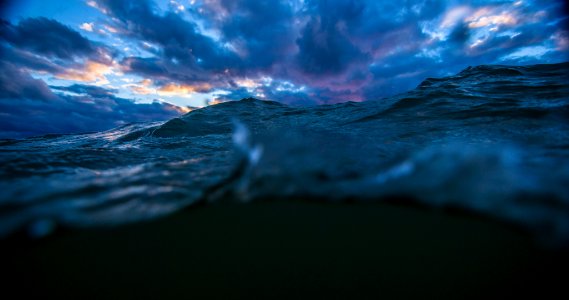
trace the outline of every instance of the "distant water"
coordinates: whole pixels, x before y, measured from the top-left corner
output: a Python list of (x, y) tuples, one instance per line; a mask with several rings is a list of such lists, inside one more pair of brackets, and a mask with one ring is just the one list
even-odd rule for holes
[(285, 106), (276, 102), (247, 99), (206, 107), (163, 123), (132, 124), (100, 133), (69, 135), (51, 135), (21, 140), (1, 140), (0, 148), (0, 237), (18, 230), (26, 230), (33, 236), (47, 235), (57, 226), (75, 227), (113, 225), (159, 217), (196, 204), (224, 201), (248, 202), (270, 199), (301, 199), (336, 202), (343, 201), (410, 201), (429, 206), (462, 209), (515, 224), (531, 231), (545, 240), (569, 241), (569, 63), (520, 67), (502, 66), (481, 66), (468, 68), (453, 77), (427, 79), (414, 90), (394, 97), (373, 101), (302, 108)]

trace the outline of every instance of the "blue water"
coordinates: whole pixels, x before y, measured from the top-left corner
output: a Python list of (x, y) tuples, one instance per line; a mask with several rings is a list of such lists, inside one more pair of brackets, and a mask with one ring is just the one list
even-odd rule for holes
[(427, 79), (412, 91), (393, 97), (372, 101), (310, 107), (290, 107), (276, 102), (251, 99), (224, 103), (193, 111), (181, 117), (162, 123), (131, 124), (105, 132), (70, 135), (51, 135), (20, 140), (1, 140), (0, 148), (0, 237), (22, 229), (33, 236), (45, 236), (58, 227), (109, 226), (155, 218), (198, 204), (226, 201), (248, 202), (270, 199), (297, 199), (337, 202), (349, 200), (366, 202), (402, 199), (430, 207), (459, 209), (514, 224), (546, 240), (569, 241), (569, 63), (520, 67), (502, 66), (480, 66), (466, 69), (455, 76)]

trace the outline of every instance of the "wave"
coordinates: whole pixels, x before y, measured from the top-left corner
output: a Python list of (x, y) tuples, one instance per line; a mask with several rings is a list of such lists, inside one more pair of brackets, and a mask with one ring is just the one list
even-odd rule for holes
[(410, 92), (382, 100), (310, 107), (291, 107), (275, 102), (251, 98), (210, 106), (162, 123), (144, 123), (130, 124), (104, 132), (74, 135), (51, 135), (21, 140), (0, 141), (0, 236), (6, 236), (18, 230), (27, 230), (31, 236), (44, 236), (56, 226), (105, 226), (156, 218), (196, 204), (223, 201), (257, 201), (263, 199), (316, 199), (320, 201), (404, 201), (396, 199), (411, 199), (415, 203), (431, 207), (456, 208), (510, 222), (533, 232), (541, 239), (566, 242), (569, 235), (569, 136), (569, 62), (555, 65), (470, 67), (451, 77), (427, 79)]

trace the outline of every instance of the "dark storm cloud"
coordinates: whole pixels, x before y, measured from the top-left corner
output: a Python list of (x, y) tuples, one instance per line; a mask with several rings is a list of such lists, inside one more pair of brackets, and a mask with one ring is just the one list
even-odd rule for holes
[(214, 83), (218, 81), (218, 76), (206, 70), (200, 71), (177, 63), (174, 64), (168, 60), (154, 57), (149, 58), (135, 57), (127, 57), (120, 62), (123, 71), (141, 76), (145, 78), (151, 78), (158, 86), (162, 86), (170, 84), (174, 81), (180, 83)]
[(448, 41), (451, 43), (456, 43), (460, 45), (464, 45), (468, 40), (471, 36), (471, 31), (467, 24), (463, 22), (455, 26), (449, 37)]
[(356, 45), (352, 44), (347, 35), (338, 28), (337, 23), (327, 19), (328, 18), (313, 17), (303, 30), (302, 35), (297, 41), (299, 49), (298, 60), (298, 65), (302, 71), (310, 74), (323, 75), (340, 73), (345, 70), (352, 64), (359, 62), (368, 60), (367, 54), (362, 52)]
[(103, 97), (112, 97), (118, 90), (104, 88), (102, 87), (89, 85), (79, 84), (74, 84), (70, 86), (51, 86), (49, 87), (55, 90), (70, 92), (78, 94), (82, 94), (87, 95), (98, 98)]
[[(159, 15), (153, 2), (149, 1), (98, 1), (97, 6), (115, 19), (111, 24), (120, 29), (121, 34), (135, 41), (150, 43), (158, 47), (158, 51), (154, 51), (154, 57), (127, 57), (121, 63), (127, 71), (164, 82), (169, 79), (181, 83), (207, 82), (220, 87), (228, 87), (233, 76), (257, 76), (261, 71), (270, 72), (273, 65), (285, 62), (295, 50), (296, 35), (291, 27), (294, 21), (292, 6), (286, 1), (211, 1), (208, 6), (204, 5), (201, 16), (206, 26), (214, 27), (222, 33), (218, 40), (199, 32), (197, 24), (182, 17), (178, 14), (171, 11)], [(216, 19), (222, 11), (230, 17), (223, 19)], [(197, 10), (188, 13), (198, 14)]]
[(26, 51), (11, 47), (0, 43), (0, 61), (8, 60), (10, 64), (16, 65), (20, 67), (53, 74), (63, 73), (65, 69), (60, 65), (53, 62), (48, 59), (33, 54)]
[[(292, 7), (287, 1), (213, 1), (214, 7), (208, 7), (212, 10), (202, 12), (208, 26), (215, 26), (223, 34), (216, 40), (199, 32), (196, 24), (171, 11), (158, 15), (152, 1), (99, 1), (97, 5), (116, 20), (112, 25), (119, 28), (122, 35), (134, 40), (147, 42), (158, 47), (154, 57), (127, 57), (121, 63), (126, 71), (150, 78), (159, 83), (167, 83), (168, 80), (186, 84), (206, 82), (220, 88), (231, 88), (232, 77), (238, 76), (257, 76), (262, 72), (270, 73), (273, 66), (290, 59), (291, 53), (295, 51), (295, 34), (290, 25), (294, 22)], [(229, 15), (226, 19), (214, 19), (220, 10)]]
[(164, 64), (163, 60), (156, 58), (127, 57), (121, 61), (121, 64), (125, 70), (140, 75), (147, 77), (152, 77), (169, 76), (167, 68)]
[(30, 18), (20, 21), (18, 25), (13, 25), (4, 21), (0, 26), (0, 37), (15, 47), (21, 49), (28, 50), (35, 53), (64, 59), (71, 59), (75, 57), (84, 57), (94, 55), (97, 51), (97, 47), (84, 37), (77, 32), (66, 26), (54, 20), (49, 19), (42, 17), (37, 18)]
[(272, 1), (246, 0), (244, 1), (220, 1), (215, 9), (223, 9), (229, 17), (217, 22), (216, 26), (220, 27), (224, 38), (228, 41), (233, 43), (238, 47), (243, 59), (246, 63), (247, 68), (267, 68), (279, 61), (286, 60), (289, 55), (294, 51), (294, 39), (295, 41), (293, 8), (289, 1)]
[(185, 20), (175, 13), (170, 11), (162, 15), (157, 14), (153, 2), (145, 0), (115, 1), (103, 0), (96, 3), (114, 19), (113, 25), (118, 26), (122, 33), (136, 40), (157, 44), (161, 50), (162, 66), (167, 67), (184, 66), (185, 70), (200, 69), (211, 71), (223, 71), (227, 65), (235, 65), (237, 57), (231, 52), (217, 44), (211, 38), (199, 33), (195, 24)]
[(17, 66), (7, 62), (0, 61), (0, 99), (23, 99), (28, 98), (46, 100), (50, 100), (56, 98), (47, 85), (42, 81), (38, 79), (35, 79), (29, 74)]

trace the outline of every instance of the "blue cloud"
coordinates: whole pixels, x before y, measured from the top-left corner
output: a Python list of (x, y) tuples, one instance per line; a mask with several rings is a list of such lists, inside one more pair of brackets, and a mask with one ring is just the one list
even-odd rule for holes
[(321, 76), (343, 72), (352, 64), (369, 60), (369, 55), (365, 53), (350, 41), (349, 36), (341, 31), (338, 25), (339, 20), (318, 15), (318, 17), (312, 17), (304, 29), (301, 36), (297, 41), (299, 52), (297, 57), (298, 61), (298, 67), (304, 72)]
[(89, 95), (93, 97), (99, 98), (104, 97), (111, 97), (118, 91), (114, 89), (109, 89), (97, 86), (88, 85), (80, 84), (74, 84), (70, 86), (50, 86), (51, 89), (58, 91), (62, 91), (71, 92), (76, 94), (80, 94)]
[(41, 80), (33, 78), (29, 73), (10, 63), (4, 61), (0, 61), (0, 86), (0, 99), (26, 99), (26, 98), (47, 100), (54, 99), (55, 96), (46, 84)]
[(66, 26), (54, 20), (41, 17), (39, 18), (30, 18), (22, 20), (15, 26), (7, 22), (2, 22), (0, 29), (0, 36), (7, 42), (20, 49), (29, 50), (35, 53), (62, 59), (71, 59), (77, 56), (84, 57), (94, 55), (97, 51), (97, 47), (84, 37), (77, 32)]
[[(214, 40), (198, 32), (196, 24), (186, 21), (179, 15), (171, 11), (161, 15), (154, 13), (156, 9), (152, 2), (144, 0), (130, 1), (123, 1), (101, 0), (97, 4), (106, 11), (114, 20), (113, 25), (119, 26), (127, 37), (139, 41), (145, 41), (157, 44), (160, 48), (159, 57), (164, 68), (181, 69), (177, 66), (183, 66), (183, 71), (190, 72), (197, 69), (212, 71), (223, 71), (226, 65), (235, 65), (237, 56), (216, 44)], [(201, 63), (197, 64), (200, 59)]]

